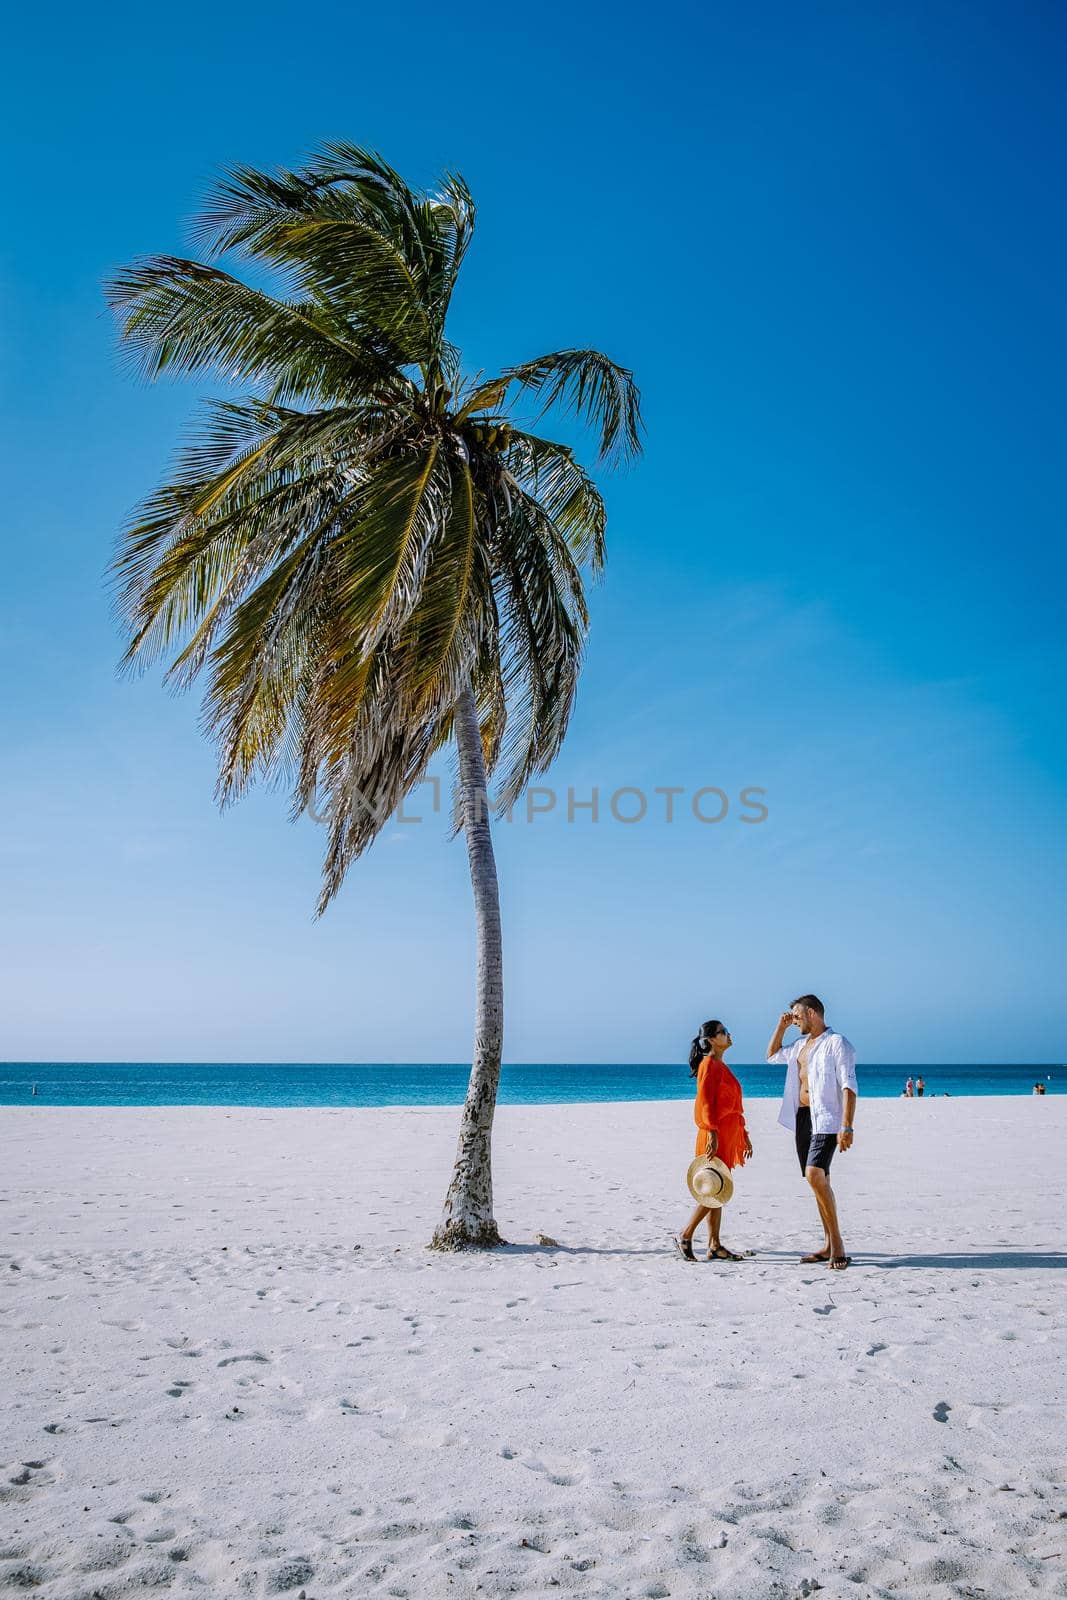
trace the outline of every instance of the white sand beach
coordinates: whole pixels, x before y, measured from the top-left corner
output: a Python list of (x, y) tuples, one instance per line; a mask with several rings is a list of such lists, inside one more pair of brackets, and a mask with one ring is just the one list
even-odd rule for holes
[(921, 1596), (1067, 1595), (1064, 1309), (1067, 1098), (860, 1102), (856, 1147), (833, 1166), (852, 1269), (842, 1275), (796, 1263), (818, 1240), (814, 1207), (771, 1101), (748, 1106), (756, 1160), (740, 1175), (722, 1237), (752, 1260), (684, 1266), (669, 1241), (689, 1210), (683, 1180), (694, 1137), (688, 1103), (501, 1108), (496, 1133), (497, 1217), (512, 1248), (491, 1255), (437, 1256), (426, 1250), (450, 1170), (459, 1110), (3, 1109), (2, 1130), (0, 1588), (57, 1600), (122, 1600), (126, 1595), (466, 1597), (560, 1593), (587, 1598)]

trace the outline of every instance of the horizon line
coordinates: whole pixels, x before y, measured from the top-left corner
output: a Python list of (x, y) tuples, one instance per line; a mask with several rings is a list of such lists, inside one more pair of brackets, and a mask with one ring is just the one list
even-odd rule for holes
[[(451, 1067), (470, 1070), (469, 1061), (392, 1061), (286, 1060), (140, 1059), (38, 1059), (0, 1060), (0, 1069), (20, 1067), (116, 1066), (313, 1067), (331, 1066), (354, 1068), (377, 1067)], [(865, 1061), (860, 1058), (858, 1064), (863, 1067), (938, 1067), (1023, 1067), (1036, 1070), (1067, 1070), (1067, 1063), (1024, 1061)], [(502, 1061), (501, 1067), (537, 1067), (554, 1066), (619, 1068), (624, 1067), (655, 1067), (689, 1069), (685, 1060), (662, 1061), (589, 1061), (555, 1060)], [(778, 1064), (765, 1061), (737, 1062), (738, 1067), (764, 1067)]]

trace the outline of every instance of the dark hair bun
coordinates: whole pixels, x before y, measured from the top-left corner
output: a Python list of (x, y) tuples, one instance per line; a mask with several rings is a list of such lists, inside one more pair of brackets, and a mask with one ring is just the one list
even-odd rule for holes
[(692, 1042), (689, 1057), (690, 1075), (696, 1077), (701, 1060), (711, 1051), (714, 1035), (721, 1030), (721, 1023), (715, 1018), (704, 1023)]

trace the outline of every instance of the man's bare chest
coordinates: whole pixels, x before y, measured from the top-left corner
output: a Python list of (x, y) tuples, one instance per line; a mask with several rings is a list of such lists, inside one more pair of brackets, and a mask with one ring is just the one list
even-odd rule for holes
[(799, 1090), (800, 1105), (810, 1105), (809, 1058), (812, 1042), (808, 1041), (802, 1048), (798, 1056)]

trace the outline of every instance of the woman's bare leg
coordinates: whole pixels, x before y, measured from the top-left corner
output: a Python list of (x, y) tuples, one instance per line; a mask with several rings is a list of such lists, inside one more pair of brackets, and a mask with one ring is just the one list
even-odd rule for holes
[(698, 1206), (687, 1223), (680, 1236), (681, 1238), (691, 1240), (696, 1229), (704, 1218), (714, 1211), (714, 1208), (709, 1208), (702, 1206)]
[[(708, 1220), (708, 1247), (707, 1254), (709, 1260), (717, 1256), (717, 1259), (723, 1260), (729, 1257), (736, 1260), (741, 1259), (741, 1255), (728, 1250), (722, 1245), (721, 1234), (722, 1208), (716, 1208), (710, 1214)], [(717, 1254), (717, 1252), (727, 1252), (724, 1254)]]

